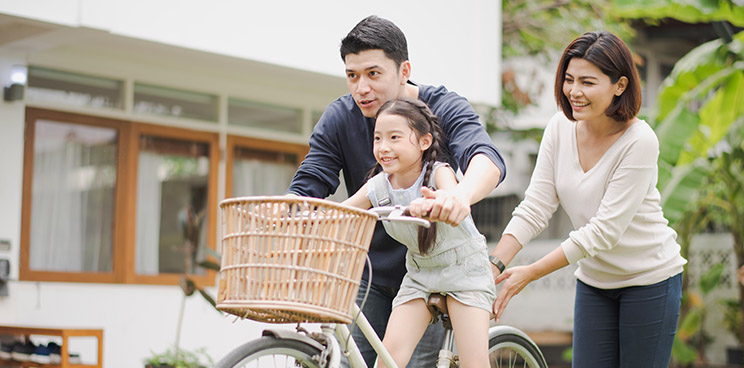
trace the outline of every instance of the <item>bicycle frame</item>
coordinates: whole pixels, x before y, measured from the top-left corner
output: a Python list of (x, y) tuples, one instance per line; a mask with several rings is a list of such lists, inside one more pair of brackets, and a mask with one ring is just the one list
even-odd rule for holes
[[(351, 335), (348, 325), (342, 324), (325, 323), (321, 325), (321, 339), (317, 339), (294, 331), (280, 330), (265, 330), (263, 335), (270, 335), (284, 339), (301, 341), (317, 347), (322, 351), (320, 359), (329, 368), (337, 368), (341, 366), (340, 359), (342, 354), (346, 355), (352, 368), (368, 368), (355, 341)], [(354, 305), (355, 322), (366, 339), (378, 354), (378, 358), (390, 368), (397, 368), (397, 366), (368, 321), (357, 305)], [(449, 367), (455, 354), (454, 339), (451, 329), (445, 334), (436, 367)], [(518, 335), (534, 346), (537, 346), (529, 336), (519, 329), (505, 325), (497, 325), (489, 328), (489, 339), (501, 335)], [(544, 362), (544, 357), (538, 348), (536, 358)], [(325, 340), (325, 345), (320, 344), (319, 340)]]

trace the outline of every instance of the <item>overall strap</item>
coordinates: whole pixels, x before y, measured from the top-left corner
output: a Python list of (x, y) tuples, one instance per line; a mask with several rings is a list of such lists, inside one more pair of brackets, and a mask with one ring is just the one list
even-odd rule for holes
[(371, 179), (374, 185), (375, 190), (377, 198), (377, 202), (375, 205), (376, 207), (387, 206), (391, 204), (390, 194), (388, 188), (387, 181), (383, 172), (382, 171), (377, 174)]

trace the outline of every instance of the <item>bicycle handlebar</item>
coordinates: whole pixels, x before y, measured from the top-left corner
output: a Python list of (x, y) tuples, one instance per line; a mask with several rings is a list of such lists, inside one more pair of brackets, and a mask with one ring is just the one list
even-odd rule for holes
[(396, 222), (409, 223), (429, 228), (431, 223), (427, 220), (422, 218), (411, 216), (407, 207), (400, 205), (392, 206), (375, 207), (368, 209), (378, 215), (380, 221), (391, 221)]

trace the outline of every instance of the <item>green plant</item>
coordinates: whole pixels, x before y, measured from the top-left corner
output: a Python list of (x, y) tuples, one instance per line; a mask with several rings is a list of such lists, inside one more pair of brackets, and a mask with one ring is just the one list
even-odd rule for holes
[(691, 364), (697, 360), (705, 361), (705, 356), (704, 352), (705, 346), (711, 342), (712, 338), (704, 331), (704, 324), (708, 311), (706, 300), (709, 293), (714, 290), (719, 283), (725, 266), (721, 263), (718, 263), (709, 269), (705, 274), (701, 276), (699, 284), (702, 295), (688, 290), (683, 298), (683, 304), (687, 305), (687, 310), (680, 323), (673, 347), (673, 355), (676, 361), (682, 364)]
[(734, 336), (740, 345), (742, 345), (742, 332), (740, 328), (743, 322), (739, 299), (725, 299), (720, 302), (724, 306), (723, 321), (724, 325), (729, 332)]
[(151, 352), (151, 356), (145, 359), (144, 362), (147, 368), (205, 368), (213, 366), (214, 363), (212, 359), (206, 352), (206, 348), (200, 348), (190, 351), (172, 347), (161, 353), (155, 353)]

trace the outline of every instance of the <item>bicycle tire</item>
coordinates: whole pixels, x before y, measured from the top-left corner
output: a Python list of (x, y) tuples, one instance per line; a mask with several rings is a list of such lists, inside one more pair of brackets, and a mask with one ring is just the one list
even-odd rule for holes
[(277, 338), (272, 336), (265, 336), (258, 339), (250, 341), (234, 349), (219, 361), (215, 367), (218, 368), (250, 368), (254, 367), (267, 368), (289, 367), (318, 368), (319, 366), (317, 359), (322, 352), (316, 347), (301, 341)]
[(489, 360), (491, 368), (513, 368), (518, 367), (541, 368), (547, 368), (547, 364), (538, 347), (531, 342), (519, 335), (510, 333), (506, 333), (489, 337)]

